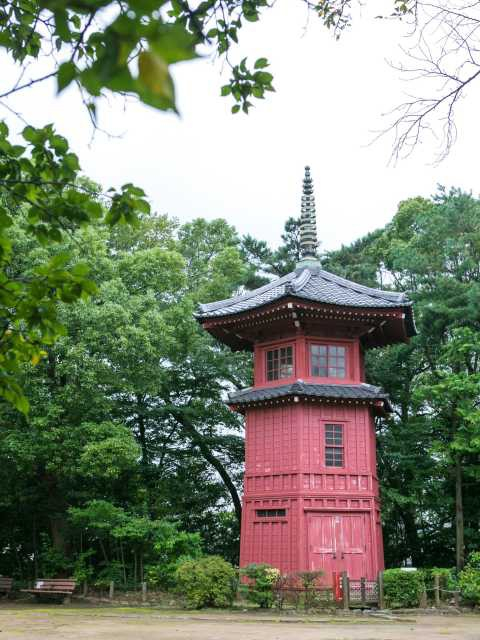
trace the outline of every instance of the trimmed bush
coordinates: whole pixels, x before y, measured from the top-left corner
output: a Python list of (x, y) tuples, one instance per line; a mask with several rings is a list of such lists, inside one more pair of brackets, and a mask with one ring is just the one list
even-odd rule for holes
[(425, 587), (423, 573), (420, 571), (407, 571), (400, 569), (390, 569), (384, 571), (384, 594), (387, 607), (392, 608), (402, 608), (417, 607), (419, 603), (419, 598)]
[(451, 568), (444, 568), (434, 567), (432, 568), (423, 568), (422, 571), (424, 575), (424, 580), (427, 592), (431, 592), (433, 590), (435, 582), (435, 576), (438, 576), (440, 581), (440, 588), (452, 591), (457, 588), (457, 581), (455, 569)]
[(175, 591), (185, 597), (188, 606), (192, 608), (215, 607), (224, 608), (232, 605), (237, 589), (237, 573), (232, 565), (219, 556), (206, 556), (199, 559), (191, 560), (186, 560), (180, 563), (175, 572)]
[(324, 575), (324, 571), (305, 571), (297, 573), (297, 575), (303, 588), (304, 602), (304, 607), (306, 611), (308, 611), (318, 606), (322, 601), (317, 589), (320, 578)]
[(275, 587), (280, 578), (280, 571), (270, 565), (263, 563), (252, 563), (241, 569), (240, 574), (249, 579), (249, 583), (242, 586), (242, 590), (246, 595), (247, 600), (260, 606), (260, 608), (270, 608), (275, 601), (276, 591)]
[(460, 573), (458, 583), (462, 597), (468, 602), (472, 604), (480, 604), (480, 552), (475, 552), (471, 554), (465, 567)]

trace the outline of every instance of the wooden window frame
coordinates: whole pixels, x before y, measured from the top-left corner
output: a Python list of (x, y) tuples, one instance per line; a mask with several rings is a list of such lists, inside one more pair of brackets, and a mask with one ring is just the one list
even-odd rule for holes
[[(336, 421), (324, 422), (323, 429), (324, 461), (325, 469), (346, 469), (346, 459), (345, 454), (346, 448), (345, 427), (345, 423)], [(334, 452), (341, 451), (341, 456), (342, 464), (327, 464), (327, 450)], [(327, 434), (327, 427), (341, 427), (341, 439), (340, 443), (336, 442), (336, 435), (334, 429), (332, 434)], [(328, 442), (328, 437), (333, 435), (333, 441)], [(335, 455), (333, 459), (335, 463)]]
[[(263, 349), (264, 373), (264, 378), (265, 382), (270, 384), (290, 380), (295, 377), (295, 344), (291, 342), (283, 344), (275, 344), (268, 346)], [(275, 352), (279, 352), (278, 365), (278, 377), (269, 378), (269, 372), (268, 361), (269, 353), (273, 353)], [(282, 366), (281, 357), (281, 351), (291, 349), (291, 363), (284, 366), (291, 366), (290, 374), (283, 376), (280, 375)]]
[(265, 519), (286, 518), (287, 516), (287, 508), (261, 508), (259, 509), (255, 509), (255, 518)]
[[(334, 380), (344, 382), (351, 379), (351, 344), (337, 343), (317, 341), (308, 341), (307, 352), (308, 361), (307, 365), (308, 369), (308, 376), (311, 378), (329, 380), (329, 381)], [(312, 351), (314, 347), (324, 347), (326, 351), (325, 357), (326, 359), (326, 375), (314, 374), (313, 369), (313, 363), (314, 355)], [(337, 349), (339, 348), (343, 349), (343, 365), (344, 375), (340, 377), (336, 375), (329, 375), (330, 365), (330, 357), (334, 358), (337, 364), (338, 362), (338, 354), (333, 354), (330, 356), (330, 350)], [(338, 369), (336, 365), (334, 369)]]

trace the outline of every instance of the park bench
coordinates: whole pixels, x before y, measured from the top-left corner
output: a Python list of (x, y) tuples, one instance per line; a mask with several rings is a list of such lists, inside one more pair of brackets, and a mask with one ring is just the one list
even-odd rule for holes
[(76, 585), (76, 581), (72, 579), (37, 579), (33, 589), (22, 589), (22, 592), (30, 593), (35, 595), (36, 599), (42, 599), (45, 597), (53, 597), (58, 599), (62, 599), (64, 604), (70, 602), (71, 597)]
[(6, 594), (4, 595), (8, 597), (8, 595), (11, 591), (12, 589), (13, 579), (9, 577), (0, 576), (0, 594)]

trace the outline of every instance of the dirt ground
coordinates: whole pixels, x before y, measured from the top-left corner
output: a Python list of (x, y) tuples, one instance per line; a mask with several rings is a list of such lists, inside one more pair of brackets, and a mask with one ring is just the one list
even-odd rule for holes
[(57, 605), (34, 606), (5, 603), (0, 608), (0, 640), (8, 640), (175, 640), (403, 640), (413, 638), (417, 640), (443, 640), (447, 638), (471, 640), (480, 640), (480, 615), (396, 615), (380, 617), (359, 614), (347, 617), (340, 615), (299, 617), (270, 613), (266, 614), (247, 612), (204, 612), (164, 611), (157, 609), (93, 607), (68, 607)]

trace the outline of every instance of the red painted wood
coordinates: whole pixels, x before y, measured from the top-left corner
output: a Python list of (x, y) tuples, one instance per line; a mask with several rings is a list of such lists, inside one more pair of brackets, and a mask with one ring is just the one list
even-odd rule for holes
[[(347, 570), (351, 578), (375, 579), (379, 570), (383, 568), (383, 548), (375, 448), (375, 432), (372, 408), (363, 405), (326, 403), (321, 401), (309, 402), (301, 399), (296, 403), (246, 409), (245, 470), (240, 565), (256, 562), (268, 562), (286, 573), (315, 569), (325, 571), (325, 584), (331, 584), (333, 574)], [(254, 354), (255, 387), (282, 385), (292, 380), (282, 379), (266, 383), (265, 350), (290, 344), (294, 347), (294, 379), (317, 382), (361, 384), (365, 376), (362, 351), (358, 340), (319, 337), (292, 331), (292, 337), (274, 341), (263, 341), (256, 344)], [(345, 379), (315, 378), (310, 375), (309, 346), (311, 342), (346, 346), (348, 350), (348, 375)], [(325, 463), (325, 424), (342, 424), (344, 437), (344, 466), (328, 468)], [(267, 509), (285, 509), (285, 517), (259, 517), (257, 511)]]

